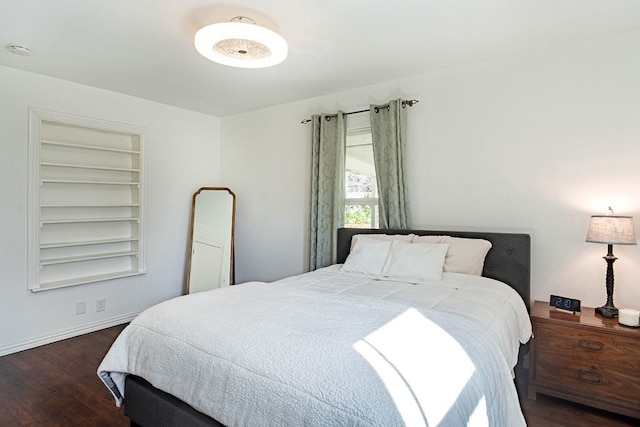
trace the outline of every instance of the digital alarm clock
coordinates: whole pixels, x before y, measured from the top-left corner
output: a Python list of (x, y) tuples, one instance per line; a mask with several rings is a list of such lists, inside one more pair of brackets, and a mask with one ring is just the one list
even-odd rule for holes
[(577, 299), (559, 296), (551, 295), (550, 298), (550, 305), (558, 309), (567, 311), (572, 312), (581, 312), (581, 301)]

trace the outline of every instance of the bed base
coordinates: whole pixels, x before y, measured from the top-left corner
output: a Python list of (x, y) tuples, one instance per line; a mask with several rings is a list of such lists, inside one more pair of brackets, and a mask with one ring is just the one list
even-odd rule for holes
[[(337, 263), (343, 263), (349, 253), (352, 236), (356, 234), (407, 234), (412, 233), (418, 235), (448, 235), (454, 237), (486, 239), (493, 244), (485, 260), (483, 276), (499, 280), (509, 285), (519, 293), (529, 310), (530, 304), (530, 236), (526, 234), (419, 230), (389, 230), (340, 228), (337, 235)], [(192, 407), (173, 396), (154, 387), (144, 379), (130, 374), (125, 381), (126, 398), (124, 402), (124, 413), (130, 418), (132, 427), (206, 426), (225, 427), (221, 423), (199, 412)], [(522, 359), (526, 351), (521, 348), (519, 365), (516, 369), (516, 373), (522, 373)]]
[(128, 375), (125, 380), (126, 398), (124, 402), (124, 413), (131, 421), (131, 427), (163, 427), (178, 426), (201, 427), (211, 426), (218, 427), (224, 427), (222, 424), (202, 413), (175, 397), (152, 386), (149, 382), (135, 375)]

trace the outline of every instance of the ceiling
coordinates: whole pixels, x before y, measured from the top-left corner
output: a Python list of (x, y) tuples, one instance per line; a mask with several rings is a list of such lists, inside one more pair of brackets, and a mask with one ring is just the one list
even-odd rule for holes
[[(354, 88), (463, 63), (519, 52), (528, 51), (640, 28), (640, 0), (291, 0), (72, 0), (1, 0), (0, 25), (0, 64), (222, 117), (265, 107)], [(289, 56), (283, 63), (268, 69), (236, 69), (210, 62), (198, 54), (193, 46), (193, 36), (200, 27), (215, 22), (225, 22), (238, 15), (251, 17), (256, 23), (280, 33), (289, 42)], [(3, 47), (11, 43), (22, 44), (33, 50), (31, 57), (16, 56)]]

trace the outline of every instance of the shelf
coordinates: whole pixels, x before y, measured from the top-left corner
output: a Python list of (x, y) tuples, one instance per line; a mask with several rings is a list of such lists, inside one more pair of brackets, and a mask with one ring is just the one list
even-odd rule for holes
[(131, 154), (140, 154), (140, 151), (134, 150), (128, 150), (112, 148), (107, 147), (93, 146), (73, 143), (47, 140), (42, 139), (41, 142), (43, 145), (47, 145), (65, 147), (77, 149), (93, 150), (98, 151), (103, 151), (120, 153)]
[(96, 166), (85, 165), (71, 164), (58, 163), (50, 162), (41, 162), (41, 166), (57, 167), (66, 168), (86, 169), (93, 170), (111, 171), (124, 172), (132, 172), (136, 173), (141, 171), (137, 168), (122, 168), (118, 167)]
[(95, 240), (89, 241), (65, 242), (59, 242), (43, 244), (40, 245), (40, 249), (48, 249), (68, 247), (83, 246), (93, 245), (110, 244), (115, 243), (138, 242), (140, 238), (132, 237), (126, 237), (128, 238), (114, 239)]
[(140, 218), (129, 217), (124, 218), (95, 218), (73, 219), (61, 219), (41, 220), (41, 225), (50, 224), (63, 224), (86, 223), (109, 222), (122, 222), (133, 221), (138, 222)]
[(105, 208), (136, 208), (140, 207), (140, 204), (128, 204), (124, 203), (120, 204), (116, 204), (42, 204), (41, 207), (44, 208)]
[(40, 259), (40, 265), (41, 267), (49, 265), (53, 265), (69, 263), (113, 258), (133, 256), (137, 256), (139, 252), (135, 251), (124, 251), (122, 252), (116, 252), (90, 255), (74, 256), (56, 258), (46, 259)]
[(128, 270), (126, 271), (122, 271), (97, 275), (75, 278), (51, 282), (44, 282), (40, 283), (40, 288), (32, 288), (31, 291), (34, 292), (46, 291), (47, 290), (96, 282), (101, 281), (126, 277), (138, 275), (146, 273), (142, 270)]
[(139, 186), (139, 182), (128, 181), (97, 181), (75, 180), (51, 179), (42, 179), (41, 182), (43, 184), (78, 184), (101, 185), (112, 185), (135, 186)]

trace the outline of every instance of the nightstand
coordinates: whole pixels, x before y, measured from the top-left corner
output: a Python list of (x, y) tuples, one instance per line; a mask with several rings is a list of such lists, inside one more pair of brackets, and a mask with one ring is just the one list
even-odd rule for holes
[(557, 311), (546, 302), (536, 301), (531, 309), (531, 316), (534, 337), (531, 342), (528, 397), (535, 400), (538, 392), (640, 419), (640, 329), (627, 327), (618, 324), (616, 319), (606, 319), (595, 313), (593, 308), (583, 307), (581, 314), (577, 315)]

